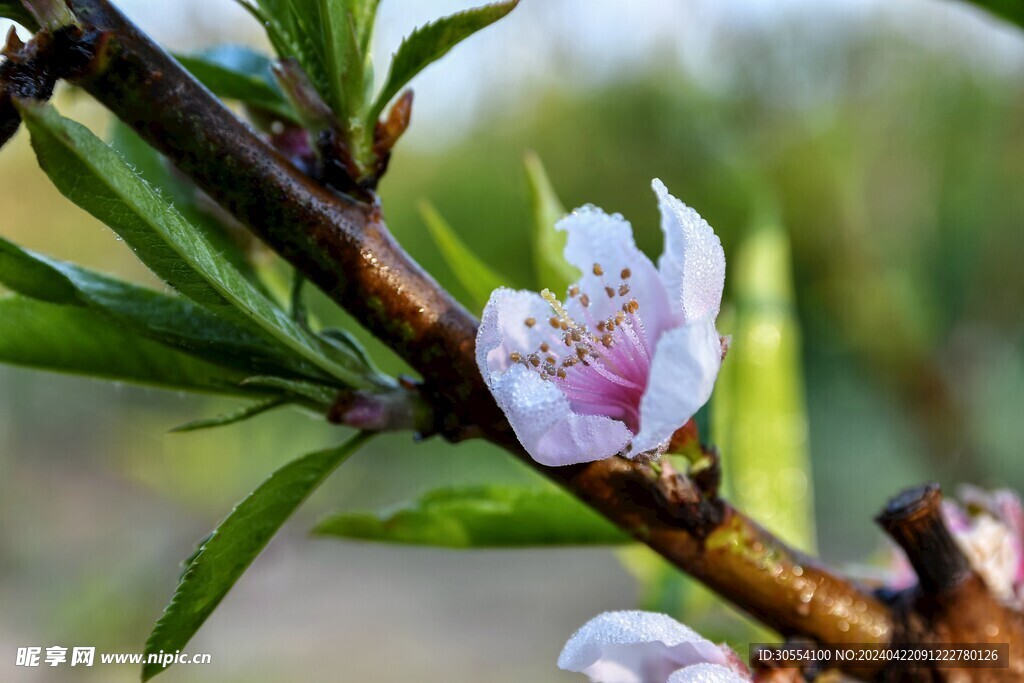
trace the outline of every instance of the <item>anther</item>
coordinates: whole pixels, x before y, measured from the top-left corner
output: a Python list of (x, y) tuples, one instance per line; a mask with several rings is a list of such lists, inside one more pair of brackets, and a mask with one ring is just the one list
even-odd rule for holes
[(556, 328), (556, 329), (560, 327), (560, 322), (558, 317), (556, 316), (552, 316), (549, 320), (550, 325), (554, 328)]
[(569, 288), (568, 293), (569, 297), (573, 298), (579, 295), (580, 291), (579, 287), (577, 285), (573, 285)]
[(589, 307), (590, 301), (589, 297), (588, 295), (584, 293), (580, 298), (580, 303), (585, 307)]
[(560, 379), (565, 379), (567, 375), (564, 369), (558, 369), (556, 372), (557, 377)]
[(601, 342), (605, 348), (611, 348), (613, 344), (613, 336), (610, 334), (604, 334), (601, 338)]
[(536, 323), (536, 319), (532, 317), (528, 317), (530, 318), (526, 318), (524, 322), (526, 326), (530, 328), (534, 327)]
[(595, 276), (602, 276), (604, 273), (603, 269), (600, 264), (594, 262), (592, 271)]
[(618, 292), (620, 296), (624, 296), (628, 294), (630, 290), (630, 286), (626, 283), (622, 283), (619, 287)]
[(522, 359), (522, 357), (520, 353), (516, 352), (512, 352), (509, 357), (511, 361), (515, 363), (519, 363)]
[(615, 291), (612, 287), (608, 286), (605, 286), (605, 291), (607, 295), (609, 298), (613, 298), (615, 295)]
[(621, 272), (620, 277), (621, 275), (621, 279), (626, 279), (630, 278), (631, 274), (631, 270), (628, 268), (624, 268)]
[(539, 348), (543, 352), (548, 352), (550, 348), (549, 344), (546, 342), (542, 342)]
[(540, 361), (539, 357), (535, 354), (531, 354), (529, 358), (529, 362), (535, 367), (539, 367), (540, 365)]

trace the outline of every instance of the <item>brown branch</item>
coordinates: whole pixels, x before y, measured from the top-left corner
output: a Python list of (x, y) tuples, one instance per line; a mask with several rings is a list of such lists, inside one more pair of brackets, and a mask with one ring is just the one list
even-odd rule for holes
[(1024, 614), (1001, 603), (972, 569), (965, 555), (957, 545), (941, 514), (942, 493), (937, 484), (905, 490), (890, 501), (877, 520), (889, 535), (904, 549), (919, 579), (919, 585), (905, 591), (893, 601), (896, 628), (892, 639), (900, 644), (969, 643), (1009, 643), (1009, 660), (1004, 668), (972, 669), (970, 679), (965, 678), (964, 669), (946, 668), (891, 669), (880, 674), (886, 680), (937, 682), (972, 680), (976, 682), (1024, 680), (1024, 653), (1020, 650), (1024, 639)]
[(26, 44), (22, 43), (12, 27), (8, 34), (6, 43), (1, 52), (5, 60), (0, 66), (0, 146), (6, 143), (18, 129), (21, 119), (13, 103), (15, 98), (50, 99), (58, 79), (73, 77), (83, 72), (94, 59), (102, 44), (95, 33), (88, 33), (75, 26), (68, 26), (52, 32), (45, 30), (40, 31)]
[(941, 514), (942, 493), (937, 483), (908, 489), (891, 499), (881, 514), (877, 517), (877, 521), (905, 552), (918, 577), (923, 591), (933, 594), (951, 590), (963, 583), (972, 574), (969, 562), (946, 525)]
[(477, 321), (445, 292), (395, 243), (382, 222), (379, 206), (350, 201), (312, 181), (251, 130), (105, 0), (75, 0), (69, 3), (81, 23), (104, 34), (111, 46), (109, 56), (76, 81), (171, 160), (197, 184), (417, 369), (425, 379), (424, 393), (437, 415), (445, 416), (440, 430), (453, 437), (474, 429), (555, 480), (668, 559), (768, 625), (785, 634), (798, 634), (827, 643), (886, 642), (892, 629), (889, 609), (868, 593), (786, 546), (710, 492), (716, 519), (699, 529), (683, 520), (666, 504), (664, 486), (651, 479), (645, 465), (615, 458), (576, 467), (543, 468), (523, 452), (477, 371), (474, 352)]

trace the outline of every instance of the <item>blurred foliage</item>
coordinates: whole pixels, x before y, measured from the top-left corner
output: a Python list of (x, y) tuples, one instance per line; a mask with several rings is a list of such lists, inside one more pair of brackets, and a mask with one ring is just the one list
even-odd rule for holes
[(750, 233), (734, 253), (727, 282), (732, 306), (728, 313), (720, 318), (719, 332), (732, 335), (730, 350), (720, 372), (713, 398), (711, 439), (727, 460), (725, 471), (728, 495), (734, 504), (789, 543), (811, 553), (816, 549), (810, 463), (807, 441), (808, 426), (803, 397), (803, 372), (801, 367), (799, 329), (793, 308), (793, 291), (788, 236), (772, 209), (758, 207)]

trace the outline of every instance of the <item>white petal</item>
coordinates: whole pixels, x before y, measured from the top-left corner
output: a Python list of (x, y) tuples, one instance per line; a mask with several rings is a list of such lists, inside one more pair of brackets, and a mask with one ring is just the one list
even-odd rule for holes
[[(533, 458), (544, 465), (557, 466), (604, 459), (623, 450), (632, 435), (622, 422), (605, 416), (581, 415), (573, 413), (568, 400), (553, 382), (545, 381), (535, 372), (509, 359), (511, 352), (530, 354), (543, 342), (548, 341), (552, 354), (560, 354), (565, 347), (548, 323), (552, 310), (537, 293), (502, 288), (493, 292), (482, 317), (476, 344), (478, 366), (496, 401), (505, 414), (522, 445)], [(528, 318), (536, 320), (533, 326), (525, 325)]]
[[(582, 292), (588, 295), (591, 303), (586, 309), (580, 305), (578, 298), (569, 300), (566, 305), (572, 316), (586, 323), (588, 314), (595, 320), (605, 319), (621, 310), (622, 304), (634, 298), (639, 302), (641, 317), (648, 333), (654, 341), (666, 329), (673, 325), (669, 296), (658, 272), (648, 257), (636, 247), (630, 223), (619, 215), (609, 215), (594, 206), (584, 206), (559, 221), (555, 228), (569, 233), (565, 253), (567, 260), (583, 272), (578, 284)], [(619, 295), (619, 288), (624, 283), (628, 285), (628, 293)], [(603, 275), (594, 274), (595, 264), (599, 265)], [(608, 297), (606, 287), (612, 288), (613, 296)], [(627, 269), (628, 278), (621, 277)]]
[(664, 333), (657, 345), (651, 368), (649, 383), (641, 400), (640, 413), (640, 432), (634, 440), (631, 454), (639, 454), (656, 450), (667, 443), (674, 432), (685, 424), (710, 398), (721, 363), (721, 342), (713, 321), (709, 316)]
[(505, 373), (495, 378), (491, 385), (492, 392), (498, 404), (503, 410), (520, 442), (533, 459), (546, 466), (560, 466), (604, 459), (622, 451), (632, 435), (622, 422), (605, 416), (581, 415), (572, 412), (568, 400), (552, 382), (545, 381), (536, 373), (520, 365), (514, 365)]
[(669, 676), (668, 683), (748, 683), (751, 679), (741, 676), (732, 670), (722, 665), (707, 663), (702, 663), (686, 667)]
[(558, 660), (559, 668), (587, 674), (596, 683), (664, 683), (672, 672), (682, 667), (703, 662), (725, 664), (728, 660), (718, 647), (686, 626), (663, 614), (635, 611), (620, 611), (601, 614), (585, 624), (567, 643)]
[[(542, 342), (548, 341), (557, 352), (561, 342), (548, 323), (552, 311), (549, 305), (539, 294), (529, 291), (500, 288), (493, 292), (484, 310), (476, 341), (477, 363), (484, 378), (490, 385), (490, 376), (494, 373), (503, 373), (512, 364), (508, 356), (513, 352), (519, 352), (525, 356), (536, 351)], [(535, 322), (531, 328), (525, 322), (532, 318)], [(557, 341), (557, 346), (551, 343)]]
[(665, 237), (665, 249), (658, 263), (661, 276), (670, 297), (670, 304), (677, 314), (681, 313), (686, 321), (692, 321), (705, 316), (716, 318), (720, 309), (725, 277), (725, 258), (721, 242), (708, 223), (701, 218), (697, 212), (670, 194), (661, 180), (655, 179), (651, 184), (658, 197), (662, 229)]

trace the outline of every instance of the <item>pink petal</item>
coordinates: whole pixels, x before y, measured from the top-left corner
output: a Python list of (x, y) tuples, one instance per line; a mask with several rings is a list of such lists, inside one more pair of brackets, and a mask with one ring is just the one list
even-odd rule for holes
[(701, 218), (698, 213), (670, 194), (664, 184), (656, 178), (651, 184), (658, 198), (661, 215), (661, 224), (665, 239), (665, 249), (658, 263), (661, 277), (668, 292), (673, 310), (688, 322), (707, 316), (715, 320), (719, 311), (724, 287), (725, 271), (725, 258), (721, 242), (708, 223)]
[(722, 360), (720, 339), (712, 319), (706, 317), (667, 332), (658, 343), (651, 368), (649, 383), (641, 401), (640, 414), (640, 432), (634, 439), (632, 453), (638, 454), (657, 450), (667, 444), (673, 433), (687, 422), (708, 400), (712, 392)]
[(741, 676), (729, 668), (716, 664), (702, 663), (686, 667), (676, 672), (669, 677), (667, 683), (749, 683), (751, 678)]
[(689, 665), (707, 662), (723, 665), (727, 664), (727, 659), (720, 648), (684, 625), (665, 615), (639, 611), (605, 612), (588, 622), (567, 642), (558, 660), (559, 668), (587, 674), (596, 683), (665, 683), (672, 672)]
[[(585, 206), (576, 210), (557, 224), (557, 229), (569, 233), (565, 254), (566, 260), (581, 270), (583, 275), (577, 284), (581, 295), (586, 294), (591, 305), (584, 307), (580, 302), (582, 296), (568, 297), (567, 308), (573, 317), (594, 327), (597, 321), (613, 316), (621, 310), (623, 304), (635, 298), (640, 307), (639, 311), (652, 347), (662, 332), (673, 325), (672, 314), (668, 296), (658, 272), (648, 257), (635, 246), (631, 225), (619, 215), (609, 215), (594, 206)], [(613, 295), (609, 297), (606, 288), (611, 288)]]

